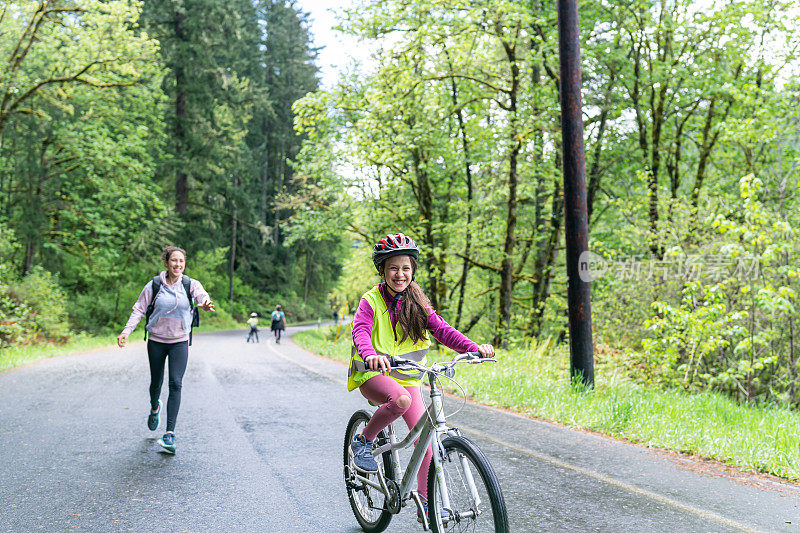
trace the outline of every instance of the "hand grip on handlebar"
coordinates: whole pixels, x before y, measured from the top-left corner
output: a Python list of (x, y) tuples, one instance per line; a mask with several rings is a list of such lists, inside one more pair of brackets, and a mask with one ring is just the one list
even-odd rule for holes
[(404, 358), (393, 356), (388, 356), (389, 363), (390, 367), (394, 368), (408, 364), (413, 361)]

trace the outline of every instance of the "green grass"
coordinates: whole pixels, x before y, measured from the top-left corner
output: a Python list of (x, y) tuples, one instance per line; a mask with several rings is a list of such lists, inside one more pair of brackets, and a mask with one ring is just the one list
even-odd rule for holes
[[(800, 480), (800, 415), (795, 411), (773, 407), (756, 407), (741, 405), (719, 394), (711, 393), (691, 394), (677, 390), (663, 390), (632, 383), (620, 377), (611, 364), (597, 364), (595, 389), (588, 391), (576, 390), (567, 377), (568, 351), (541, 343), (512, 352), (498, 352), (499, 363), (458, 367), (457, 379), (472, 400), (576, 428), (587, 429), (647, 446), (705, 457), (749, 471), (768, 473), (789, 480)], [(347, 331), (335, 344), (329, 327), (297, 333), (294, 338), (300, 345), (317, 354), (343, 361), (349, 360), (351, 340)], [(450, 359), (450, 353), (433, 353), (433, 359)], [(454, 392), (458, 389), (445, 386)]]
[(67, 342), (63, 344), (41, 343), (8, 347), (0, 350), (0, 371), (6, 370), (43, 359), (60, 355), (82, 352), (101, 347), (111, 347), (116, 341), (116, 335), (109, 334), (100, 336), (75, 335)]
[(292, 338), (297, 344), (310, 351), (316, 354), (332, 359), (345, 362), (349, 362), (351, 350), (350, 329), (342, 326), (337, 342), (333, 342), (337, 328), (330, 326), (313, 329), (310, 329), (296, 333)]

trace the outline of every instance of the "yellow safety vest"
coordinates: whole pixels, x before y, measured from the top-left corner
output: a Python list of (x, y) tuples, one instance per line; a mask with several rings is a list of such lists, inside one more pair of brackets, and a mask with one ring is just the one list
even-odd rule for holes
[[(431, 343), (427, 335), (425, 339), (414, 343), (408, 336), (402, 343), (402, 329), (398, 323), (393, 331), (387, 306), (377, 285), (361, 297), (366, 300), (373, 310), (374, 321), (371, 339), (372, 346), (379, 355), (398, 356), (419, 362), (424, 365), (426, 361), (426, 355)], [(348, 373), (348, 390), (351, 391), (381, 372), (371, 371), (353, 344), (350, 366)], [(388, 375), (403, 386), (419, 386), (422, 373), (414, 370), (404, 371), (393, 369)]]

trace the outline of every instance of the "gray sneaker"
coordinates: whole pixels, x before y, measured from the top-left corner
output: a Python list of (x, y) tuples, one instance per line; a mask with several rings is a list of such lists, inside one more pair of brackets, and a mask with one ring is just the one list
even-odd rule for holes
[(368, 440), (362, 435), (358, 435), (353, 438), (350, 446), (353, 453), (353, 462), (357, 469), (367, 472), (378, 472), (378, 466), (373, 455), (373, 450), (375, 446), (374, 442)]
[(160, 421), (160, 413), (162, 408), (162, 404), (161, 400), (158, 400), (158, 407), (156, 411), (149, 414), (147, 421), (147, 425), (150, 430), (154, 431), (158, 428)]
[(163, 448), (168, 452), (174, 454), (176, 450), (175, 437), (173, 433), (165, 433), (157, 442)]

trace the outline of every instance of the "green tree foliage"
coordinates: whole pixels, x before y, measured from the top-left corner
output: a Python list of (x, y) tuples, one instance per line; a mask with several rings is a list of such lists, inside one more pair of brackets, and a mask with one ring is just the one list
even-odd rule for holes
[[(101, 203), (98, 195), (115, 195), (137, 180), (138, 173), (150, 158), (147, 153), (154, 137), (157, 141), (159, 126), (151, 122), (152, 107), (142, 96), (157, 101), (158, 95), (146, 87), (146, 81), (159, 74), (151, 67), (157, 45), (135, 29), (138, 16), (137, 4), (128, 1), (88, 2), (28, 2), (21, 5), (7, 4), (4, 10), (2, 43), (10, 59), (4, 67), (5, 106), (0, 113), (0, 152), (2, 159), (0, 186), (4, 193), (0, 203), (9, 220), (16, 221), (15, 230), (25, 249), (19, 267), (23, 274), (31, 270), (36, 255), (52, 244), (57, 250), (83, 255), (89, 249), (80, 232), (109, 215), (102, 212), (115, 202)], [(86, 216), (86, 200), (100, 210), (95, 216)], [(109, 186), (101, 193), (101, 184), (107, 180)]]
[[(543, 2), (430, 0), (415, 2), (363, 2), (343, 16), (343, 28), (374, 47), (373, 70), (343, 76), (333, 90), (308, 96), (296, 105), (296, 127), (308, 137), (297, 159), (304, 186), (295, 195), (297, 228), (348, 229), (360, 245), (353, 253), (368, 255), (366, 244), (388, 231), (405, 231), (424, 244), (424, 261), (419, 274), (438, 310), (456, 325), (475, 334), (510, 340), (526, 336), (566, 336), (561, 177), (558, 62), (555, 6)], [(796, 3), (733, 2), (703, 7), (690, 2), (632, 2), (585, 2), (580, 6), (591, 246), (614, 266), (660, 264), (696, 257), (713, 266), (720, 253), (748, 238), (744, 233), (723, 235), (710, 226), (715, 215), (744, 225), (738, 177), (751, 173), (762, 179), (761, 206), (793, 228), (796, 221), (797, 87), (787, 83), (797, 63)], [(748, 399), (768, 397), (765, 375), (776, 368), (762, 358), (795, 349), (785, 334), (767, 348), (747, 349), (747, 365), (741, 363), (746, 345), (731, 339), (743, 331), (770, 329), (753, 318), (757, 302), (728, 296), (736, 284), (727, 280), (688, 280), (686, 276), (630, 277), (611, 272), (594, 284), (595, 323), (599, 340), (645, 355), (630, 361), (631, 372), (641, 374), (642, 364), (653, 379), (690, 388), (715, 387)], [(363, 273), (350, 258), (339, 296), (356, 292), (360, 282), (349, 271)], [(759, 292), (789, 298), (784, 282)], [(791, 330), (788, 311), (775, 331)], [(692, 353), (692, 339), (703, 340)]]
[[(2, 262), (9, 268), (12, 264), (18, 276), (28, 276), (36, 264), (59, 275), (60, 282), (73, 302), (82, 299), (93, 303), (99, 294), (110, 294), (108, 283), (118, 278), (141, 241), (142, 230), (160, 209), (158, 189), (151, 182), (163, 130), (158, 116), (160, 72), (155, 61), (157, 44), (138, 29), (139, 4), (127, 1), (87, 2), (29, 2), (21, 7), (7, 4), (2, 19), (4, 42), (12, 59), (3, 69), (7, 95), (14, 93), (12, 84), (25, 88), (25, 98), (17, 97), (18, 106), (9, 105), (0, 148), (0, 190), (1, 220), (11, 227), (19, 244)], [(94, 318), (85, 327), (112, 322), (114, 313), (93, 313), (91, 304), (85, 313)], [(22, 280), (23, 285), (35, 282)]]
[(144, 25), (160, 42), (163, 64), (166, 70), (163, 87), (169, 99), (164, 116), (170, 141), (160, 169), (164, 186), (174, 203), (174, 209), (183, 222), (187, 222), (188, 241), (204, 245), (213, 244), (202, 239), (209, 236), (209, 229), (218, 227), (222, 214), (206, 211), (207, 207), (230, 212), (229, 184), (233, 173), (238, 171), (247, 152), (243, 140), (252, 102), (252, 86), (246, 75), (256, 58), (257, 46), (252, 6), (247, 2), (221, 3), (208, 0), (149, 0), (145, 2)]
[(293, 129), (292, 103), (318, 87), (306, 16), (284, 1), (236, 2), (232, 5), (204, 0), (183, 1), (149, 0), (146, 8), (147, 27), (152, 28), (162, 42), (164, 63), (167, 70), (164, 87), (171, 100), (165, 114), (172, 140), (162, 167), (165, 190), (173, 191), (182, 240), (191, 251), (212, 249), (224, 245), (229, 256), (226, 266), (228, 281), (225, 294), (231, 307), (238, 301), (243, 309), (264, 309), (263, 299), (301, 294), (305, 307), (299, 314), (308, 313), (315, 306), (326, 306), (325, 288), (339, 270), (330, 260), (341, 237), (323, 239), (313, 235), (293, 239), (290, 247), (283, 227), (293, 208), (277, 201), (282, 193), (293, 190), (292, 159), (298, 154), (301, 138)]
[(141, 75), (141, 71), (152, 58), (154, 43), (145, 35), (135, 30), (138, 21), (139, 3), (132, 0), (81, 0), (75, 1), (53, 0), (42, 0), (27, 2), (13, 2), (5, 1), (0, 4), (0, 49), (5, 60), (2, 65), (3, 75), (0, 81), (0, 135), (11, 120), (22, 115), (42, 115), (35, 98), (45, 94), (51, 95), (61, 88), (77, 85), (99, 88), (132, 85)]
[[(199, 276), (226, 310), (241, 315), (273, 305), (273, 295), (293, 304), (288, 312), (303, 317), (328, 308), (327, 290), (340, 269), (330, 258), (340, 251), (340, 235), (298, 237), (289, 245), (285, 228), (291, 207), (281, 207), (276, 198), (292, 187), (292, 162), (302, 139), (293, 129), (292, 102), (318, 87), (305, 16), (291, 5), (279, 2), (171, 0), (51, 1), (0, 4), (0, 45), (7, 60), (0, 65), (0, 227), (4, 228), (0, 259), (4, 280), (4, 326), (18, 328), (4, 337), (20, 343), (40, 336), (59, 337), (63, 332), (63, 313), (47, 306), (44, 287), (64, 296), (73, 330), (119, 328), (145, 281), (161, 268), (158, 254), (164, 244), (178, 244), (189, 250), (189, 275)], [(51, 314), (52, 324), (41, 323), (43, 316)]]
[(309, 296), (322, 292), (323, 300), (328, 287), (338, 272), (337, 261), (330, 261), (335, 254), (340, 235), (299, 234), (292, 236), (285, 229), (287, 219), (295, 208), (281, 199), (283, 195), (292, 193), (296, 186), (292, 162), (298, 155), (303, 137), (295, 131), (293, 106), (296, 101), (318, 88), (317, 68), (314, 62), (316, 51), (311, 45), (307, 16), (283, 1), (266, 0), (256, 2), (256, 14), (265, 30), (261, 36), (261, 50), (260, 61), (264, 66), (256, 79), (259, 86), (265, 87), (269, 94), (268, 105), (257, 108), (249, 125), (248, 143), (253, 155), (253, 168), (243, 188), (251, 218), (261, 230), (257, 232), (252, 226), (245, 228), (237, 260), (243, 280), (250, 285), (278, 295), (300, 294), (303, 302), (309, 302)]
[[(328, 152), (338, 142), (345, 145), (337, 154), (355, 172), (340, 182), (342, 187), (356, 189), (368, 200), (353, 210), (347, 201), (329, 214), (354, 229), (369, 243), (389, 231), (405, 230), (422, 243), (425, 269), (420, 275), (436, 308), (467, 330), (486, 317), (483, 327), (495, 329), (497, 340), (505, 339), (515, 328), (538, 327), (541, 309), (538, 304), (546, 300), (550, 285), (531, 274), (531, 270), (548, 271), (554, 263), (560, 215), (560, 184), (556, 170), (559, 153), (557, 147), (544, 147), (559, 117), (548, 109), (558, 98), (547, 57), (554, 44), (552, 29), (544, 29), (537, 18), (554, 15), (512, 3), (473, 5), (436, 1), (408, 3), (368, 3), (349, 14), (347, 25), (362, 38), (384, 38), (393, 44), (378, 52), (376, 73), (344, 79), (323, 106), (315, 95), (300, 107), (298, 127), (305, 131), (312, 126), (327, 129), (333, 120), (342, 133), (310, 138), (309, 142), (321, 144), (308, 153)], [(519, 216), (536, 218), (542, 232), (517, 231)], [(473, 276), (477, 293), (497, 295), (477, 300), (467, 297), (466, 287)], [(302, 160), (309, 172), (320, 173), (320, 156)], [(312, 118), (315, 111), (329, 114), (330, 118)]]
[[(598, 194), (613, 200), (633, 192), (639, 196), (644, 185), (647, 196), (648, 246), (657, 257), (663, 252), (661, 220), (670, 218), (673, 202), (688, 197), (695, 209), (709, 179), (722, 180), (729, 193), (736, 195), (736, 177), (754, 170), (741, 164), (753, 157), (728, 159), (729, 166), (721, 173), (714, 163), (731, 146), (725, 146), (731, 125), (744, 122), (750, 130), (755, 116), (769, 109), (787, 111), (785, 105), (774, 106), (780, 76), (785, 76), (794, 57), (792, 50), (781, 46), (781, 39), (793, 40), (792, 3), (733, 2), (701, 7), (695, 2), (629, 2), (588, 4), (586, 12), (595, 24), (585, 24), (586, 81), (595, 91), (586, 101), (593, 115), (587, 123), (590, 131), (587, 177), (593, 226), (605, 212)], [(739, 146), (746, 154), (754, 147)], [(615, 174), (630, 176), (615, 180)]]
[(13, 268), (2, 259), (11, 257), (18, 246), (13, 232), (0, 222), (0, 350), (12, 344), (27, 343), (42, 339), (58, 341), (65, 339), (69, 334), (69, 326), (67, 322), (67, 298), (56, 276), (38, 266), (22, 279), (15, 275)]
[(701, 249), (703, 254), (695, 263), (695, 279), (685, 283), (681, 303), (654, 302), (656, 315), (645, 323), (651, 333), (643, 342), (644, 354), (661, 379), (693, 389), (714, 388), (748, 401), (758, 398), (795, 404), (800, 402), (797, 366), (798, 341), (796, 323), (800, 276), (798, 268), (798, 232), (795, 226), (765, 204), (763, 183), (751, 174), (740, 180), (740, 198), (733, 213), (709, 216), (705, 222), (706, 245)]

